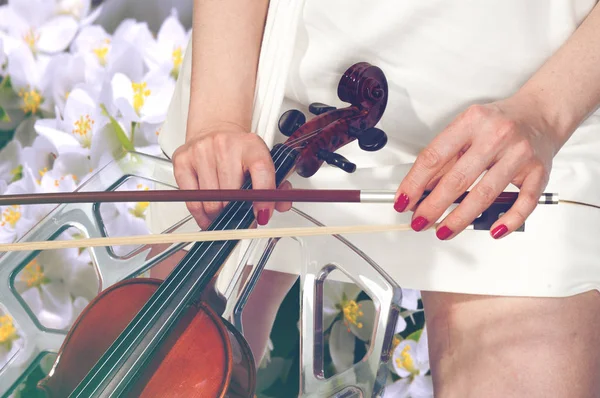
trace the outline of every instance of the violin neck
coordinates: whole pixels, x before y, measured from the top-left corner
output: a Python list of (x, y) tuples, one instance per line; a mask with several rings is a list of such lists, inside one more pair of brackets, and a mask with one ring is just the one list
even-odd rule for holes
[[(70, 397), (117, 397), (125, 395), (135, 382), (138, 376), (152, 358), (154, 353), (191, 304), (200, 297), (202, 292), (220, 269), (239, 241), (217, 241), (215, 242), (199, 242), (195, 244), (146, 304), (73, 392)], [(255, 220), (251, 202), (230, 202), (213, 223), (209, 226), (208, 230), (232, 230), (249, 228)], [(271, 153), (276, 169), (276, 182), (278, 186), (293, 169), (298, 152), (281, 144), (274, 147)], [(252, 189), (251, 183), (248, 179), (241, 189)]]

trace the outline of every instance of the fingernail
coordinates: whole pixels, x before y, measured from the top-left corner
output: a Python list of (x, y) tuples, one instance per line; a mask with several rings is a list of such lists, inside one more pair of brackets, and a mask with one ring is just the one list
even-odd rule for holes
[(429, 223), (428, 220), (421, 216), (419, 216), (412, 221), (411, 226), (414, 231), (420, 231)]
[(260, 225), (265, 225), (268, 223), (269, 219), (269, 210), (267, 209), (263, 209), (257, 212), (257, 223)]
[(409, 202), (409, 197), (405, 194), (403, 193), (399, 195), (394, 204), (394, 209), (398, 212), (402, 212), (406, 209)]
[(446, 226), (441, 226), (436, 232), (436, 236), (441, 240), (445, 240), (450, 237), (453, 233), (453, 231)]
[(491, 235), (494, 239), (498, 239), (504, 235), (508, 232), (508, 229), (506, 225), (502, 224), (492, 230)]

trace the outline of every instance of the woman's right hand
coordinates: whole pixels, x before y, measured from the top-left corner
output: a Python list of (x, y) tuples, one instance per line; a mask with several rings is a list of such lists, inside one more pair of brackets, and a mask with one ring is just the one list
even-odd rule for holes
[[(189, 134), (185, 144), (178, 148), (173, 155), (174, 176), (180, 189), (239, 189), (243, 184), (246, 174), (249, 173), (252, 181), (253, 189), (275, 189), (275, 174), (274, 165), (268, 148), (262, 139), (255, 134), (250, 133), (240, 126), (233, 123), (221, 123), (210, 128)], [(222, 210), (227, 202), (187, 202), (187, 207), (201, 228), (206, 229)], [(279, 211), (288, 211), (291, 207), (291, 203), (277, 202), (254, 202), (254, 211), (257, 222), (261, 225), (267, 224), (275, 208)], [(285, 181), (279, 188), (288, 190), (292, 185)]]

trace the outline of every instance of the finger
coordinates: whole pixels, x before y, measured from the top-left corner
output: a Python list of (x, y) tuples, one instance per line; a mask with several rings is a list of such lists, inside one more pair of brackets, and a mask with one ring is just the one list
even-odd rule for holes
[[(284, 212), (289, 211), (292, 207), (292, 202), (276, 202), (275, 205), (275, 209), (280, 212)], [(289, 181), (285, 181), (277, 188), (280, 189), (285, 190), (289, 190), (293, 188), (292, 185)]]
[[(175, 179), (179, 188), (185, 190), (195, 190), (199, 189), (198, 182), (198, 178), (195, 171), (187, 160), (179, 161), (174, 157), (173, 163), (174, 165), (174, 173)], [(187, 202), (186, 206), (201, 229), (207, 229), (211, 222), (209, 217), (205, 214), (202, 202)]]
[(525, 178), (522, 185), (517, 199), (510, 209), (493, 224), (490, 230), (490, 233), (494, 239), (501, 239), (517, 229), (524, 224), (526, 220), (534, 210), (538, 204), (539, 199), (548, 182), (548, 175), (540, 169), (528, 174)]
[(420, 152), (410, 170), (400, 184), (396, 194), (394, 206), (396, 211), (401, 212), (414, 209), (430, 181), (434, 179), (449, 162), (457, 157), (469, 147), (470, 135), (470, 129), (461, 127), (464, 122), (459, 118), (438, 135), (427, 147)]
[[(254, 145), (245, 145), (242, 157), (242, 162), (244, 169), (250, 173), (253, 189), (275, 189), (275, 171), (273, 162), (271, 158), (270, 153), (266, 146), (259, 137), (257, 137)], [(266, 225), (273, 213), (274, 207), (274, 202), (254, 202), (254, 209), (256, 220), (259, 225)]]
[[(214, 156), (205, 146), (195, 151), (194, 155), (195, 159), (193, 164), (198, 180), (199, 189), (219, 189), (219, 182), (217, 174), (217, 165)], [(211, 221), (215, 219), (222, 210), (223, 208), (222, 202), (203, 202), (204, 211)]]
[(503, 191), (507, 187), (522, 164), (518, 159), (506, 157), (496, 163), (472, 189), (469, 193), (453, 211), (441, 221), (436, 232), (436, 236), (441, 240), (448, 240), (455, 236), (462, 231), (476, 219), (481, 214), (492, 205), (494, 201)]
[(475, 147), (471, 147), (441, 179), (437, 185), (426, 198), (418, 206), (413, 216), (412, 227), (415, 231), (420, 231), (425, 229), (434, 222), (440, 218), (443, 214), (454, 202), (459, 197), (469, 188), (486, 169), (493, 160), (493, 154), (489, 151), (485, 151)]

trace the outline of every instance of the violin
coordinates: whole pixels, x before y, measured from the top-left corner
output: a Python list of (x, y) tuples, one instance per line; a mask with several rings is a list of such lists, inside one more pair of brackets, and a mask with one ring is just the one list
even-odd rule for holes
[[(86, 398), (131, 396), (150, 397), (176, 396), (187, 397), (254, 397), (256, 371), (252, 352), (241, 334), (202, 299), (209, 285), (240, 240), (223, 240), (206, 242), (196, 242), (164, 281), (147, 278), (133, 278), (122, 281), (105, 290), (84, 309), (67, 335), (51, 372), (38, 386), (50, 397), (68, 397)], [(363, 150), (374, 151), (382, 148), (387, 142), (386, 134), (375, 127), (385, 111), (388, 94), (387, 81), (381, 68), (362, 62), (351, 66), (341, 77), (338, 87), (338, 97), (350, 106), (338, 109), (321, 104), (313, 104), (309, 110), (316, 116), (307, 122), (303, 114), (295, 110), (286, 112), (280, 120), (279, 127), (289, 138), (272, 149), (271, 154), (276, 170), (277, 187), (294, 171), (305, 178), (314, 175), (324, 162), (351, 173), (355, 166), (335, 151), (355, 140)], [(249, 229), (256, 224), (251, 201), (231, 201), (209, 227), (207, 231), (219, 231)], [(252, 190), (251, 182), (248, 178), (240, 189)]]

